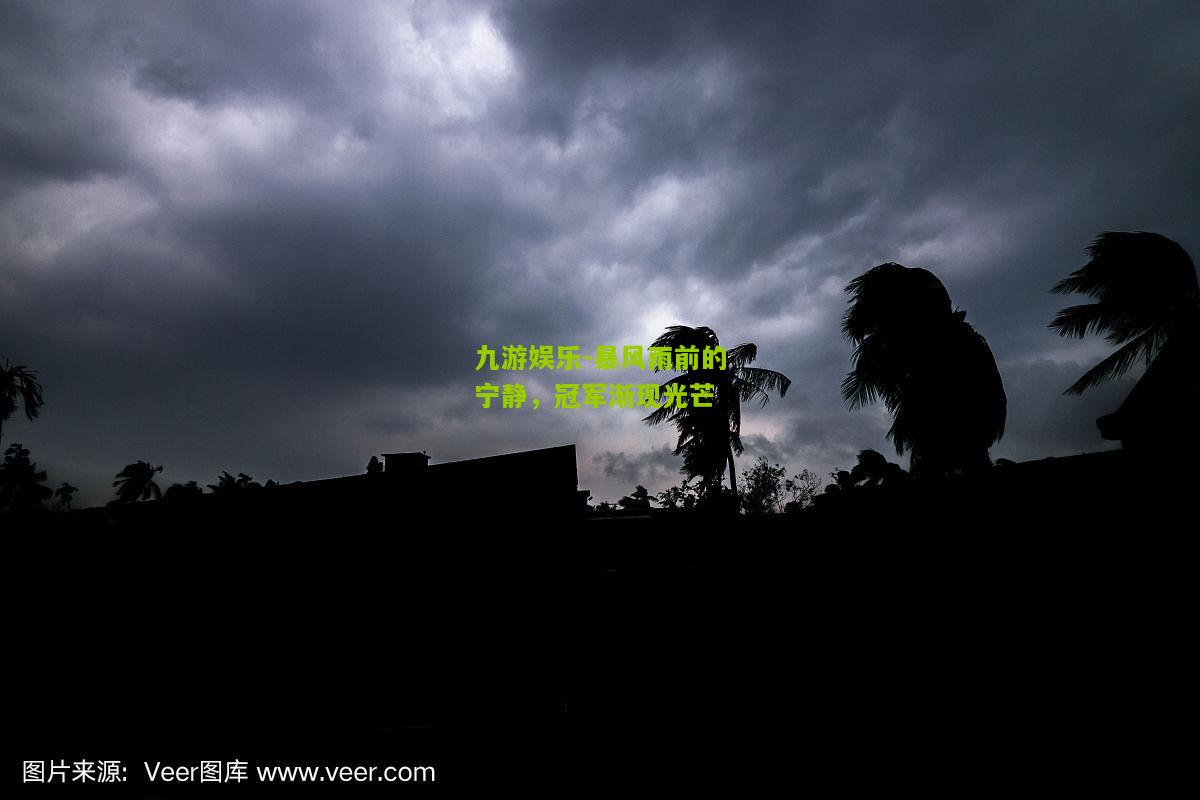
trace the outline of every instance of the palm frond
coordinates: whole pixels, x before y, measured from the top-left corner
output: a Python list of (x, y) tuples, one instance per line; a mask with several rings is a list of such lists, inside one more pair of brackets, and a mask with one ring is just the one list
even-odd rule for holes
[(726, 366), (730, 369), (739, 369), (755, 361), (757, 357), (757, 346), (753, 343), (742, 343), (726, 351)]
[(882, 400), (887, 404), (889, 411), (893, 411), (899, 397), (901, 383), (909, 368), (909, 356), (885, 335), (873, 333), (856, 347), (851, 358), (852, 368), (843, 381), (841, 387), (842, 396), (852, 411)]
[(769, 396), (762, 390), (752, 385), (739, 380), (736, 385), (739, 398), (742, 403), (747, 403), (755, 399), (759, 400), (759, 407), (763, 408), (769, 403)]
[(37, 377), (37, 371), (28, 369), (25, 365), (12, 366), (7, 360), (0, 372), (0, 422), (7, 418), (16, 408), (19, 400), (26, 416), (31, 421), (35, 419), (44, 403), (43, 388)]
[(1105, 333), (1111, 336), (1123, 337), (1122, 341), (1144, 332), (1154, 321), (1128, 308), (1108, 302), (1099, 302), (1090, 304), (1072, 306), (1061, 309), (1057, 314), (1049, 326), (1065, 337), (1082, 338), (1087, 335)]
[(1106, 381), (1123, 375), (1141, 358), (1148, 365), (1160, 350), (1165, 338), (1160, 330), (1151, 330), (1127, 343), (1089, 370), (1063, 393), (1080, 395), (1088, 389)]
[(740, 367), (737, 371), (738, 377), (743, 381), (742, 400), (747, 401), (753, 395), (760, 392), (763, 396), (762, 406), (766, 405), (768, 400), (767, 393), (776, 391), (782, 399), (791, 384), (791, 380), (781, 373), (769, 369), (749, 367)]
[(871, 405), (884, 397), (884, 387), (877, 382), (869, 379), (860, 371), (856, 369), (847, 374), (843, 380), (840, 388), (842, 397), (847, 404), (850, 410), (858, 410), (868, 405)]
[[(686, 410), (674, 407), (660, 406), (641, 420), (651, 426), (674, 420), (678, 412)], [(671, 378), (663, 382), (660, 386), (660, 396), (665, 393), (668, 386), (679, 385), (686, 387), (692, 382), (693, 376), (683, 374)]]

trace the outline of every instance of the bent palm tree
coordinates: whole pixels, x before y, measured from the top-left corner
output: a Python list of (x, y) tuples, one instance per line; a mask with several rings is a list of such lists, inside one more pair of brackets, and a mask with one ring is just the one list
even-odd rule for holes
[(1124, 375), (1139, 359), (1149, 366), (1170, 343), (1200, 326), (1200, 289), (1192, 260), (1179, 244), (1158, 234), (1145, 232), (1105, 232), (1098, 236), (1087, 249), (1089, 262), (1058, 282), (1050, 291), (1056, 294), (1082, 293), (1094, 298), (1097, 302), (1063, 308), (1050, 324), (1061, 336), (1081, 338), (1090, 333), (1103, 333), (1108, 342), (1121, 347), (1087, 372), (1064, 392), (1078, 395), (1102, 382)]
[(988, 448), (1003, 436), (1007, 402), (1002, 380), (987, 342), (965, 320), (965, 311), (952, 311), (949, 295), (941, 281), (927, 270), (886, 262), (849, 282), (850, 306), (843, 319), (843, 331), (855, 345), (851, 370), (842, 383), (842, 396), (852, 410), (881, 400), (893, 415), (893, 424), (887, 434), (900, 455), (910, 450), (913, 475), (938, 475), (990, 465)]
[(40, 409), (44, 404), (41, 384), (35, 377), (37, 373), (21, 365), (11, 366), (7, 360), (0, 372), (0, 441), (2, 441), (4, 423), (17, 411), (18, 405), (22, 405), (26, 417), (31, 421), (37, 417)]
[(117, 489), (116, 503), (128, 503), (140, 500), (161, 499), (162, 493), (159, 486), (154, 480), (154, 475), (163, 470), (162, 466), (154, 466), (147, 462), (140, 460), (132, 464), (126, 465), (113, 482), (113, 487)]
[[(694, 384), (712, 384), (714, 388), (711, 407), (688, 406), (683, 408), (662, 406), (643, 419), (648, 425), (672, 422), (680, 433), (674, 455), (683, 455), (684, 463), (681, 470), (689, 479), (699, 477), (703, 488), (711, 489), (719, 485), (727, 467), (729, 472), (730, 488), (737, 494), (735, 455), (740, 455), (744, 449), (740, 438), (741, 418), (741, 403), (756, 399), (765, 407), (772, 391), (784, 396), (791, 383), (790, 379), (776, 371), (748, 366), (757, 358), (757, 346), (751, 342), (728, 349), (724, 367), (689, 369), (682, 374), (663, 383), (660, 389), (665, 392), (669, 386), (680, 386), (687, 390)], [(710, 327), (669, 326), (653, 343), (651, 347), (667, 347), (674, 351), (680, 347), (694, 347), (702, 353), (705, 347), (719, 348), (719, 339)]]

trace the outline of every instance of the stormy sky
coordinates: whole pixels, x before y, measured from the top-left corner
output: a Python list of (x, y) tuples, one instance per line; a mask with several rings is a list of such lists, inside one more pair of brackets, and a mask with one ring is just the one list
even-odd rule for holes
[[(39, 370), (47, 402), (38, 421), (10, 420), (3, 442), (23, 441), (51, 480), (79, 485), (85, 505), (108, 500), (113, 473), (137, 458), (166, 466), (161, 480), (212, 483), (222, 469), (283, 482), (358, 473), (373, 453), (426, 449), (436, 462), (575, 442), (582, 486), (612, 500), (641, 482), (655, 492), (679, 480), (673, 433), (624, 410), (485, 411), (474, 397), (476, 350), (481, 344), (648, 344), (667, 324), (711, 325), (726, 345), (756, 341), (760, 363), (794, 380), (787, 397), (744, 413), (745, 468), (758, 456), (825, 474), (868, 446), (893, 455), (883, 409), (848, 412), (838, 394), (851, 350), (839, 331), (847, 280), (886, 260), (934, 270), (996, 355), (1010, 400), (1007, 434), (991, 455), (1019, 460), (1109, 448), (1097, 435), (1093, 418), (1114, 408), (1137, 375), (1079, 398), (1061, 392), (1109, 349), (1102, 341), (1063, 341), (1046, 328), (1063, 299), (1046, 290), (1086, 259), (1082, 251), (1101, 230), (1157, 230), (1200, 256), (1200, 5), (1181, 2), (761, 2), (0, 2), (0, 356)], [(530, 392), (548, 398), (551, 375), (525, 374)]]

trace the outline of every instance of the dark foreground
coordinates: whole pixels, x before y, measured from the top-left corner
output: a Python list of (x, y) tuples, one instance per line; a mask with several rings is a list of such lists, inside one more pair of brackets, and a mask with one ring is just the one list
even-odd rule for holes
[[(880, 791), (956, 797), (983, 792), (1126, 790), (1148, 795), (1174, 779), (1185, 748), (1178, 726), (1190, 718), (1181, 687), (1193, 629), (1190, 479), (1151, 480), (1140, 468), (1111, 459), (1076, 479), (1041, 475), (899, 495), (880, 492), (779, 521), (729, 520), (702, 514), (596, 520), (558, 510), (553, 514), (441, 505), (439, 512), (277, 516), (273, 525), (252, 513), (229, 514), (220, 527), (181, 520), (176, 535), (139, 529), (8, 534), (7, 591), (11, 613), (5, 782), (24, 796), (250, 797), (515, 796), (791, 797), (805, 791), (840, 797)], [(187, 764), (208, 760), (341, 765), (433, 764), (437, 782), (395, 784), (168, 784), (147, 782), (142, 763)], [(117, 786), (24, 784), (22, 761), (122, 759), (128, 779)]]

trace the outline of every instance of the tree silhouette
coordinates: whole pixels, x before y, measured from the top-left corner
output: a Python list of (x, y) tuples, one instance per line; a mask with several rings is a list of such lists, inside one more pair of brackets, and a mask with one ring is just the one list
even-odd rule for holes
[(185, 483), (175, 483), (168, 487), (163, 496), (166, 501), (174, 503), (191, 501), (203, 495), (203, 490), (196, 481), (192, 480)]
[(784, 480), (784, 499), (783, 512), (788, 513), (797, 512), (811, 505), (821, 487), (822, 482), (819, 476), (807, 468), (802, 468), (800, 472)]
[(261, 489), (263, 486), (245, 473), (238, 473), (236, 478), (227, 471), (223, 471), (219, 477), (217, 484), (208, 485), (213, 494), (223, 496), (239, 496), (249, 490)]
[(37, 465), (30, 460), (30, 451), (20, 444), (15, 442), (7, 448), (4, 460), (0, 467), (0, 511), (15, 513), (26, 513), (44, 510), (43, 502), (52, 495), (52, 490), (43, 484), (47, 476), (46, 472), (37, 469)]
[[(769, 400), (769, 392), (776, 392), (783, 398), (792, 381), (779, 372), (748, 366), (757, 358), (757, 346), (749, 342), (728, 349), (724, 369), (718, 367), (689, 369), (662, 384), (661, 391), (665, 393), (668, 387), (679, 386), (689, 395), (692, 384), (713, 384), (714, 392), (711, 407), (697, 407), (691, 404), (683, 408), (664, 405), (643, 419), (649, 426), (671, 421), (676, 426), (679, 436), (674, 454), (684, 456), (682, 471), (688, 478), (700, 478), (700, 494), (709, 494), (720, 485), (724, 472), (728, 469), (731, 489), (735, 497), (737, 493), (735, 455), (744, 452), (740, 437), (741, 421), (741, 403), (758, 398), (764, 407)], [(710, 327), (669, 326), (650, 346), (668, 348), (693, 347), (702, 353), (706, 347), (719, 347), (719, 339)]]
[(79, 489), (64, 481), (58, 489), (53, 492), (56, 499), (55, 508), (60, 508), (69, 512), (74, 495)]
[(754, 466), (750, 469), (743, 472), (743, 488), (742, 499), (743, 509), (747, 514), (758, 515), (777, 513), (782, 509), (783, 485), (787, 469), (777, 464), (772, 467), (765, 456), (759, 456)]
[(965, 311), (952, 311), (949, 295), (939, 279), (928, 271), (887, 262), (852, 280), (845, 290), (850, 294), (850, 306), (843, 319), (843, 331), (855, 345), (851, 371), (842, 383), (842, 395), (852, 410), (882, 399), (894, 422), (887, 434), (899, 454), (910, 451), (913, 475), (938, 475), (990, 465), (988, 448), (1002, 437), (1006, 414), (1006, 398), (998, 369), (986, 340), (965, 321)]
[(148, 461), (138, 461), (127, 465), (117, 474), (112, 486), (117, 489), (117, 496), (113, 503), (131, 503), (139, 500), (162, 499), (162, 493), (154, 478), (155, 474), (163, 470), (162, 466), (153, 466)]
[(1102, 333), (1110, 344), (1121, 345), (1116, 351), (1086, 372), (1065, 393), (1079, 394), (1096, 385), (1126, 373), (1139, 359), (1148, 365), (1184, 333), (1194, 334), (1200, 325), (1200, 290), (1194, 265), (1186, 251), (1177, 243), (1158, 234), (1145, 232), (1105, 232), (1096, 237), (1087, 250), (1089, 262), (1058, 282), (1050, 291), (1056, 294), (1081, 293), (1094, 298), (1096, 302), (1063, 308), (1050, 324), (1061, 336), (1081, 338), (1090, 333)]
[(44, 404), (42, 387), (36, 376), (36, 372), (28, 369), (22, 365), (10, 366), (8, 360), (0, 371), (0, 441), (2, 441), (4, 424), (15, 412), (20, 404), (23, 408), (26, 417), (31, 421), (37, 417), (40, 409)]
[(698, 499), (696, 489), (690, 484), (691, 478), (685, 478), (679, 486), (670, 487), (657, 495), (656, 498), (663, 508), (673, 510), (686, 509), (690, 510), (696, 507)]
[(790, 478), (786, 468), (778, 464), (771, 466), (766, 456), (759, 456), (754, 466), (743, 472), (742, 508), (748, 515), (760, 515), (796, 512), (811, 504), (821, 484), (820, 478), (806, 468)]
[(833, 482), (825, 488), (825, 494), (834, 494), (847, 491), (862, 486), (894, 486), (908, 479), (909, 475), (900, 465), (890, 462), (878, 451), (867, 449), (860, 452), (857, 457), (857, 463), (850, 471), (840, 470), (829, 473)]
[(617, 501), (618, 507), (626, 509), (647, 509), (651, 508), (651, 498), (647, 489), (643, 486), (638, 484), (633, 492)]

